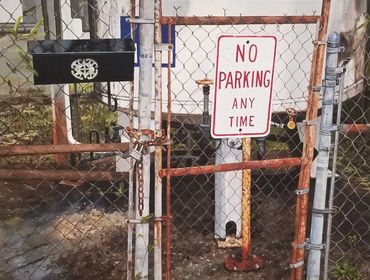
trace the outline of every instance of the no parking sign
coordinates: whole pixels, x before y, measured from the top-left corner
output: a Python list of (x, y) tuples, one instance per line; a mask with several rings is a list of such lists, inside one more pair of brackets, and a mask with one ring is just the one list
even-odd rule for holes
[(211, 127), (212, 138), (220, 138), (261, 137), (269, 134), (270, 128), (272, 94), (277, 41), (276, 37), (271, 35), (265, 36), (233, 35), (219, 35), (217, 42), (216, 73), (215, 78), (214, 106)]

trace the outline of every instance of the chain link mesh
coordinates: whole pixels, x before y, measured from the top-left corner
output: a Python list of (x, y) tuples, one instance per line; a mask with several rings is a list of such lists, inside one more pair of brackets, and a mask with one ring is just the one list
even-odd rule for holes
[[(171, 89), (172, 97), (172, 147), (173, 167), (194, 166), (241, 161), (241, 141), (220, 140), (212, 140), (206, 126), (202, 126), (203, 100), (202, 86), (197, 85), (196, 80), (207, 79), (214, 80), (217, 34), (277, 35), (278, 42), (273, 99), (272, 133), (266, 138), (255, 139), (252, 143), (251, 160), (282, 158), (301, 154), (301, 147), (297, 130), (285, 129), (289, 118), (287, 108), (299, 114), (294, 117), (294, 122), (303, 118), (303, 111), (306, 105), (309, 74), (316, 31), (316, 24), (256, 24), (242, 24), (235, 22), (229, 25), (220, 25), (210, 17), (207, 25), (176, 25), (175, 43), (176, 55), (175, 61), (176, 66), (172, 71)], [(174, 272), (183, 273), (190, 279), (201, 276), (207, 279), (230, 279), (230, 272), (224, 269), (222, 263), (229, 254), (240, 254), (239, 249), (229, 249), (235, 244), (240, 244), (241, 216), (241, 189), (242, 181), (241, 170), (208, 175), (188, 176), (172, 178), (172, 203), (174, 227), (173, 254)], [(249, 274), (232, 272), (233, 279), (286, 279), (289, 274), (289, 258), (294, 231), (295, 199), (295, 191), (298, 181), (299, 169), (289, 170), (283, 167), (273, 171), (252, 170), (252, 252), (261, 256), (266, 262), (266, 266), (263, 270)], [(218, 233), (224, 231), (232, 238), (227, 245), (228, 249), (217, 249), (214, 243), (214, 237), (219, 237)], [(224, 222), (228, 218), (217, 218), (227, 215), (234, 217), (225, 227)], [(224, 207), (216, 206), (217, 200), (229, 205)], [(213, 86), (211, 86), (211, 106), (212, 104)], [(182, 266), (187, 261), (187, 267)], [(229, 193), (224, 191), (229, 188)]]
[[(0, 157), (0, 167), (4, 174), (9, 174), (13, 171), (32, 171), (23, 176), (0, 180), (0, 203), (2, 208), (0, 222), (0, 279), (120, 279), (127, 274), (127, 242), (128, 194), (130, 165), (111, 153), (102, 153), (75, 153), (71, 154), (14, 156)], [(113, 143), (124, 138), (121, 130), (116, 129), (120, 122), (118, 113), (107, 107), (107, 84), (79, 84), (44, 86), (34, 86), (33, 79), (32, 57), (27, 53), (27, 40), (56, 39), (121, 38), (119, 23), (113, 23), (113, 15), (119, 22), (121, 13), (130, 17), (130, 9), (101, 1), (0, 1), (0, 143), (4, 145), (21, 144), (33, 149), (34, 145), (50, 145), (63, 122), (67, 122), (67, 133), (72, 143)], [(132, 87), (130, 82), (112, 83), (112, 99), (117, 98), (119, 103), (128, 103)], [(106, 178), (121, 165), (127, 169), (110, 179)], [(95, 171), (99, 178), (90, 178)], [(59, 172), (59, 177), (48, 176)], [(71, 175), (74, 170), (79, 176)]]
[[(26, 175), (0, 180), (0, 279), (120, 279), (126, 275), (127, 226), (126, 220), (129, 216), (129, 178), (134, 171), (132, 165), (111, 154), (83, 154), (12, 156), (0, 157), (0, 170), (11, 175), (13, 170), (27, 170)], [(63, 34), (63, 39), (117, 38), (131, 34), (121, 34), (120, 25), (111, 21), (123, 13), (130, 17), (130, 10), (105, 1), (60, 1), (60, 13), (54, 13), (55, 6), (48, 1), (1, 1), (0, 7), (0, 145), (23, 144), (29, 147), (52, 144), (59, 127), (53, 120), (58, 99), (69, 102), (62, 107), (63, 117), (67, 116), (68, 131), (78, 143), (113, 142), (123, 137), (119, 124), (125, 121), (122, 113), (136, 114), (137, 94), (131, 83), (111, 83), (112, 94), (118, 101), (118, 112), (113, 112), (106, 105), (108, 96), (106, 84), (82, 84), (47, 86), (34, 86), (32, 62), (27, 52), (27, 40), (34, 39), (55, 38)], [(214, 80), (216, 41), (217, 35), (223, 33), (235, 34), (276, 35), (278, 39), (271, 134), (264, 138), (252, 140), (251, 160), (301, 156), (302, 148), (300, 130), (305, 114), (313, 48), (317, 30), (316, 24), (257, 24), (243, 24), (231, 21), (229, 25), (220, 25), (210, 16), (206, 25), (173, 25), (174, 48), (170, 83), (172, 99), (171, 132), (171, 167), (186, 167), (220, 163), (241, 158), (241, 142), (211, 140), (207, 123), (203, 123), (203, 88), (195, 82), (204, 79)], [(239, 237), (241, 217), (224, 227), (215, 219), (226, 213), (224, 208), (216, 208), (216, 200), (233, 204), (232, 214), (241, 215), (241, 192), (230, 193), (226, 199), (224, 189), (241, 185), (241, 170), (208, 175), (173, 177), (171, 181), (172, 237), (172, 267), (174, 279), (286, 279), (289, 274), (289, 259), (294, 231), (295, 201), (299, 169), (280, 168), (272, 171), (252, 170), (252, 251), (265, 259), (265, 269), (249, 274), (225, 271), (222, 263), (228, 254), (239, 254), (239, 248), (218, 249), (214, 239), (224, 230), (230, 237)], [(338, 210), (334, 217), (330, 258), (331, 277), (339, 279), (342, 267), (353, 267), (364, 280), (369, 276), (370, 243), (369, 155), (369, 131), (360, 133), (342, 133), (339, 146), (339, 155), (334, 205)], [(368, 64), (369, 51), (367, 46), (363, 62), (357, 65), (357, 74), (345, 73), (354, 85), (364, 80), (364, 87), (357, 90), (344, 104), (343, 124), (369, 124)], [(69, 179), (70, 171), (88, 175), (98, 171), (103, 180)], [(43, 170), (50, 174), (68, 170), (61, 179), (40, 175)], [(124, 172), (113, 180), (103, 179), (117, 169)], [(232, 247), (241, 241), (235, 238), (230, 241), (226, 240), (227, 246)], [(286, 127), (291, 119), (295, 124), (293, 130)], [(169, 83), (163, 74), (164, 91)], [(53, 24), (60, 18), (60, 26)], [(168, 100), (163, 99), (163, 110)], [(211, 108), (213, 90), (211, 85)]]
[(343, 126), (340, 135), (338, 149), (338, 154), (335, 190), (333, 204), (337, 211), (333, 218), (329, 263), (330, 273), (329, 278), (342, 279), (347, 276), (356, 279), (368, 279), (370, 275), (369, 253), (370, 249), (370, 222), (369, 169), (369, 119), (370, 115), (369, 106), (370, 97), (369, 92), (369, 74), (368, 70), (369, 60), (369, 43), (368, 16), (366, 16), (363, 27), (366, 31), (360, 39), (359, 47), (351, 51), (347, 48), (343, 56), (353, 55), (356, 59), (354, 66), (349, 63), (347, 71), (353, 68), (357, 68), (357, 77), (346, 73), (344, 79), (350, 79), (359, 88), (358, 95), (353, 97), (349, 94), (344, 98), (341, 122)]

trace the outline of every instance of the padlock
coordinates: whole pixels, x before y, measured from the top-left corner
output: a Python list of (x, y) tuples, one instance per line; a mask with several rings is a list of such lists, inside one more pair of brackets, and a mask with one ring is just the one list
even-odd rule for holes
[(294, 115), (295, 117), (297, 113), (295, 109), (293, 108), (288, 108), (287, 111), (287, 115), (288, 113), (289, 120), (287, 124), (287, 128), (291, 130), (295, 129), (296, 127), (296, 122), (294, 120)]
[(143, 147), (141, 144), (136, 144), (134, 147), (129, 149), (129, 156), (136, 160), (136, 161), (140, 161), (142, 157), (142, 153)]
[(293, 116), (291, 116), (290, 115), (289, 120), (287, 124), (288, 129), (292, 129), (291, 130), (296, 128), (296, 124), (293, 119)]

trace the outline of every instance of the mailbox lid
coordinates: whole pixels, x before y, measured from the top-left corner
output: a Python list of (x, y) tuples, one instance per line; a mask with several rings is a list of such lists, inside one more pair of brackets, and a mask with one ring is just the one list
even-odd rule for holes
[(97, 39), (95, 40), (54, 40), (32, 41), (28, 41), (28, 51), (33, 57), (33, 66), (35, 71), (34, 80), (35, 85), (48, 84), (75, 83), (98, 82), (129, 81), (133, 81), (134, 71), (134, 56), (135, 48), (132, 39)]
[(132, 39), (128, 38), (124, 39), (96, 39), (66, 40), (40, 40), (28, 41), (28, 50), (31, 55), (52, 54), (89, 53), (89, 54), (98, 53), (135, 53), (135, 48)]

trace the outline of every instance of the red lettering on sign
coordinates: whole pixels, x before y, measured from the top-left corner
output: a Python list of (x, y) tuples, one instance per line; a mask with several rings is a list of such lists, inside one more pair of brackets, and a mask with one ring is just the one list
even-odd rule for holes
[(254, 127), (254, 115), (250, 115), (252, 116), (229, 116), (229, 123), (230, 127)]
[(256, 61), (258, 53), (257, 46), (254, 44), (253, 44), (249, 46), (249, 40), (247, 43), (242, 45), (238, 44), (236, 46), (236, 57), (235, 61), (238, 63), (240, 59), (242, 63), (243, 62), (245, 61), (246, 46), (247, 47), (248, 55), (247, 57), (249, 62), (253, 62), (252, 63)]
[(255, 62), (257, 58), (257, 46), (254, 44), (253, 43), (249, 49), (249, 61), (251, 62)]
[(231, 71), (226, 73), (221, 71), (219, 73), (219, 78), (218, 89), (227, 89), (250, 88), (269, 88), (271, 84), (271, 70), (253, 70), (251, 71)]

